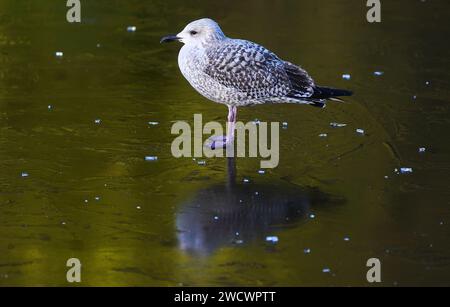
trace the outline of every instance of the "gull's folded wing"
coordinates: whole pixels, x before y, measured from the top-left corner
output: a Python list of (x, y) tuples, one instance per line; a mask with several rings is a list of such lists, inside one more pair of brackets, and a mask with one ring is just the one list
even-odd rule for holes
[(246, 94), (249, 99), (261, 100), (265, 100), (288, 98), (302, 98), (310, 97), (314, 91), (314, 82), (304, 70), (292, 64), (279, 59), (276, 55), (265, 48), (249, 41), (239, 40), (228, 40), (230, 41), (209, 49), (207, 53), (207, 64), (204, 70), (205, 73), (216, 81), (225, 86)]

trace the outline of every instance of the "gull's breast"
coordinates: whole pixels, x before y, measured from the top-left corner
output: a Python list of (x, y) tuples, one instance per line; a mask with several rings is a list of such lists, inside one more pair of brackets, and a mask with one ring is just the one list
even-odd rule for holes
[(203, 96), (215, 102), (230, 105), (237, 104), (238, 100), (235, 90), (228, 88), (216, 80), (215, 80), (205, 73), (205, 69), (208, 64), (208, 61), (204, 51), (198, 48), (185, 45), (181, 48), (178, 58), (178, 65), (183, 75), (193, 88)]
[(198, 49), (185, 45), (181, 49), (178, 58), (178, 64), (181, 71), (183, 75), (191, 84), (195, 89), (202, 70), (201, 69), (202, 64), (201, 53)]

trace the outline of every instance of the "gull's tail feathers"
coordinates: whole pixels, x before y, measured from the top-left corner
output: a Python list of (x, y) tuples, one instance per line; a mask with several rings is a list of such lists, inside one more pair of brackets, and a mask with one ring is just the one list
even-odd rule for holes
[(312, 96), (308, 97), (300, 97), (293, 95), (287, 96), (284, 101), (286, 103), (308, 104), (314, 107), (321, 108), (325, 108), (327, 100), (338, 102), (346, 102), (339, 97), (352, 96), (354, 93), (348, 90), (331, 88), (329, 87), (317, 87), (317, 86), (313, 88), (313, 92)]

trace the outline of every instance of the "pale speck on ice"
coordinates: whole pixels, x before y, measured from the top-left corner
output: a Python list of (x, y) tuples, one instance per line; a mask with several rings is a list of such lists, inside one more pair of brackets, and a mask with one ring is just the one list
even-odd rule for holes
[(393, 171), (397, 174), (412, 174), (413, 172), (413, 168), (407, 167), (403, 167), (399, 169), (397, 168)]
[(342, 77), (344, 80), (350, 80), (351, 79), (351, 75), (349, 74), (343, 74)]
[(413, 173), (413, 168), (406, 167), (402, 167), (400, 170), (400, 173), (403, 174), (409, 174)]
[(332, 122), (331, 124), (330, 122), (330, 127), (335, 128), (342, 128), (347, 126), (347, 124), (338, 123), (334, 122)]
[(279, 242), (279, 238), (276, 236), (267, 236), (266, 238), (266, 242), (274, 243), (278, 243)]

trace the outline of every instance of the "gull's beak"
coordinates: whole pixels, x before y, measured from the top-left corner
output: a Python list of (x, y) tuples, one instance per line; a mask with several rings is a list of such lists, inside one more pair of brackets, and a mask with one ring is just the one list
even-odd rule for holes
[(161, 39), (160, 43), (167, 43), (176, 41), (180, 41), (181, 38), (175, 35), (168, 35), (170, 36), (166, 36)]

